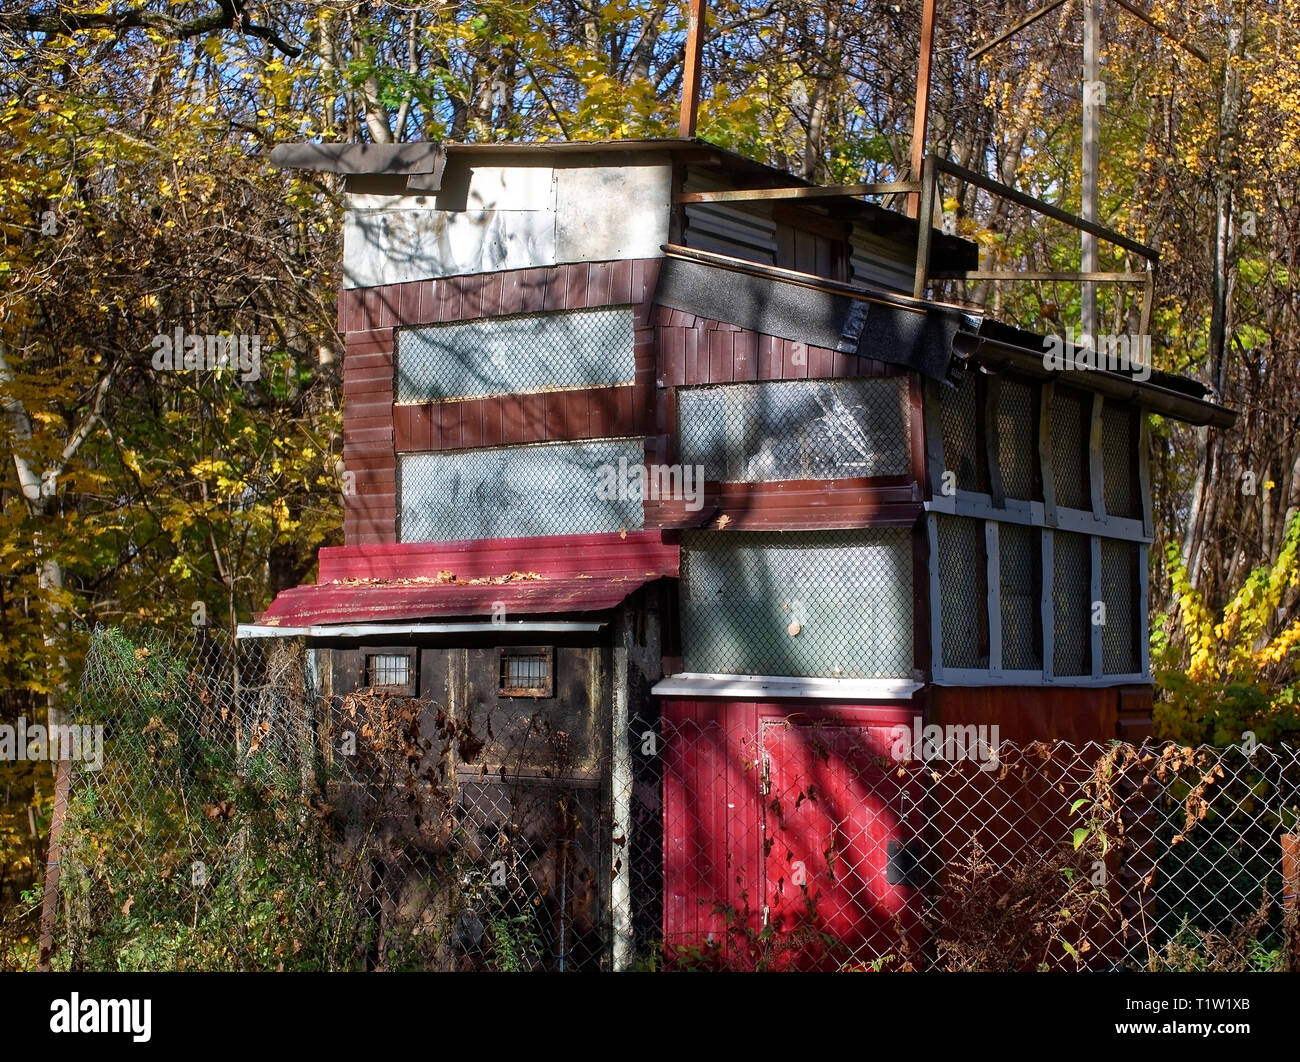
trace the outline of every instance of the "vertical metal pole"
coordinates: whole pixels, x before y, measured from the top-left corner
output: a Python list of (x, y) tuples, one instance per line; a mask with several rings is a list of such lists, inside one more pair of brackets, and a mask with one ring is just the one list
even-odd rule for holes
[[(934, 30), (935, 0), (924, 0), (923, 6), (918, 67), (910, 157), (909, 181), (920, 179), (928, 129), (928, 101), (930, 89)], [(908, 213), (916, 218), (920, 209), (920, 193), (914, 193), (907, 197)]]
[(611, 890), (612, 962), (615, 971), (628, 970), (632, 963), (631, 882), (630, 838), (631, 834), (631, 803), (633, 780), (631, 750), (629, 746), (628, 645), (632, 639), (627, 619), (623, 618), (619, 625), (620, 642), (614, 646), (613, 657), (611, 790), (614, 832), (611, 847)]
[[(1081, 217), (1095, 223), (1098, 219), (1098, 165), (1100, 102), (1097, 97), (1100, 57), (1100, 30), (1099, 17), (1101, 0), (1084, 0), (1084, 60)], [(1096, 344), (1097, 308), (1095, 283), (1084, 281), (1081, 291), (1081, 332)], [(1085, 273), (1098, 270), (1097, 237), (1085, 232), (1081, 235), (1082, 269)]]
[(689, 0), (689, 19), (684, 61), (683, 88), (679, 121), (679, 137), (690, 138), (695, 136), (700, 91), (702, 51), (706, 5), (706, 0)]

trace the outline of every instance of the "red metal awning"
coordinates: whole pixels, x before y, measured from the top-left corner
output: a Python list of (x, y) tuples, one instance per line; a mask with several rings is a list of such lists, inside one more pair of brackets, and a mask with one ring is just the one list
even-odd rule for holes
[(654, 532), (334, 548), (321, 550), (320, 567), (323, 582), (283, 590), (257, 622), (258, 627), (300, 628), (320, 625), (443, 619), (490, 619), (502, 610), (510, 617), (595, 613), (612, 609), (645, 583), (661, 577), (678, 575), (678, 550)]
[(330, 624), (443, 618), (490, 617), (503, 606), (509, 616), (599, 612), (613, 608), (656, 574), (639, 577), (615, 577), (577, 576), (502, 583), (459, 584), (455, 583), (370, 582), (362, 584), (330, 583), (297, 587), (281, 593), (258, 622), (262, 625), (294, 627)]

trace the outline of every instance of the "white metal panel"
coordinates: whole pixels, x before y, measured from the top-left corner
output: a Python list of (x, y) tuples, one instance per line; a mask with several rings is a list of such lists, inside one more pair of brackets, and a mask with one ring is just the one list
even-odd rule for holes
[(466, 169), (459, 181), (449, 172), (438, 195), (383, 194), (375, 191), (350, 193), (345, 197), (344, 248), (344, 287), (354, 288), (473, 273), (536, 267), (572, 262), (658, 257), (668, 237), (672, 167), (666, 163), (644, 165), (576, 165), (563, 168), (477, 165)]
[(555, 263), (555, 219), (550, 211), (484, 210), (446, 211), (416, 208), (349, 210), (344, 221), (344, 288), (365, 287), (462, 274), (531, 267)]
[(555, 187), (556, 171), (550, 167), (502, 166), (475, 166), (470, 167), (465, 205), (468, 210), (554, 211), (556, 206)]
[(568, 167), (555, 170), (555, 262), (598, 261), (658, 257), (669, 238), (671, 166), (663, 165)]

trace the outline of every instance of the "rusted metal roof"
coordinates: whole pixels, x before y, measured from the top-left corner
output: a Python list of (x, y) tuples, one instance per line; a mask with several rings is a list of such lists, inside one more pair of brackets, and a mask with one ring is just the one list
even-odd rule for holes
[(501, 583), (413, 582), (409, 580), (316, 584), (296, 587), (282, 592), (259, 621), (259, 625), (293, 627), (442, 618), (489, 618), (503, 610), (508, 617), (592, 613), (614, 608), (636, 589), (659, 575), (648, 573), (640, 577), (628, 576), (605, 577), (576, 575)]
[(257, 623), (265, 627), (292, 627), (443, 618), (490, 618), (502, 609), (511, 617), (594, 613), (614, 608), (643, 584), (658, 578), (678, 575), (678, 548), (664, 542), (658, 532), (624, 533), (432, 543), (416, 543), (326, 548), (320, 552), (320, 583), (283, 590)]

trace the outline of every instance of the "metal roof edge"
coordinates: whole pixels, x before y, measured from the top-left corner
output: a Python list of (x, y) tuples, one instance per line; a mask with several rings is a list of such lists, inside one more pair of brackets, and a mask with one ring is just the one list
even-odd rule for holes
[(652, 687), (651, 693), (657, 696), (786, 698), (804, 698), (834, 700), (893, 700), (910, 701), (924, 684), (912, 679), (856, 679), (687, 673), (666, 676)]
[(1226, 429), (1233, 428), (1238, 415), (1236, 411), (1206, 399), (1200, 399), (1147, 380), (1142, 380), (1104, 368), (1065, 370), (1048, 368), (1044, 363), (1045, 351), (1026, 348), (1002, 340), (959, 332), (959, 339), (972, 341), (967, 354), (974, 361), (984, 364), (1008, 364), (1015, 369), (1043, 379), (1067, 380), (1084, 389), (1098, 392), (1108, 397), (1141, 405), (1169, 417), (1197, 426), (1211, 425)]
[(240, 640), (281, 637), (350, 638), (385, 637), (390, 635), (441, 634), (500, 632), (538, 633), (595, 632), (607, 625), (604, 621), (546, 621), (521, 620), (500, 622), (417, 622), (317, 624), (293, 627), (280, 627), (257, 623), (237, 624), (236, 638)]

